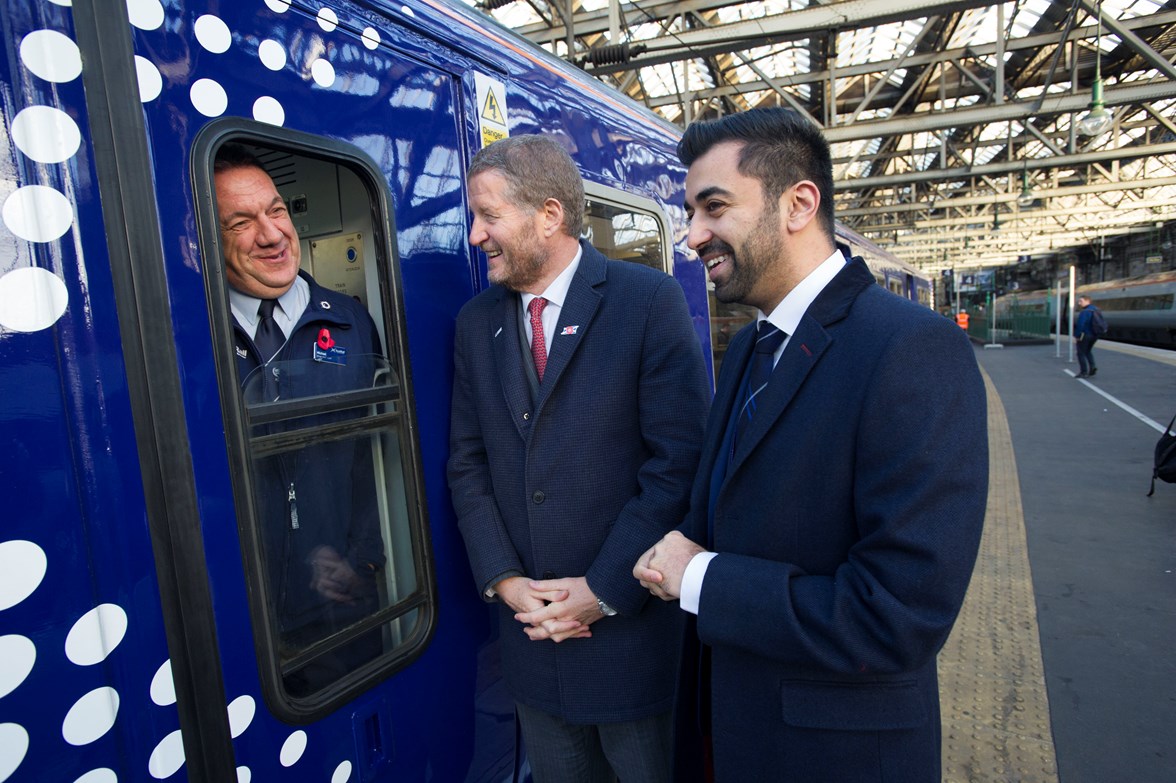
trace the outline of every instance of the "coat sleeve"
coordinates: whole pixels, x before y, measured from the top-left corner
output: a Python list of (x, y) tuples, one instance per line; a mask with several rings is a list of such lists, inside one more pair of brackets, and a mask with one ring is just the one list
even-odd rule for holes
[[(857, 418), (851, 476), (831, 477), (820, 453), (788, 454), (776, 475), (782, 483), (789, 465), (799, 465), (812, 482), (851, 494), (848, 503), (826, 502), (849, 510), (848, 518), (832, 515), (803, 520), (799, 531), (838, 530), (846, 537), (845, 558), (823, 573), (810, 573), (796, 564), (743, 554), (719, 554), (710, 564), (703, 583), (698, 621), (699, 637), (708, 645), (733, 647), (810, 672), (852, 675), (911, 671), (931, 660), (944, 643), (962, 603), (977, 552), (986, 506), (988, 471), (986, 396), (972, 350), (959, 330), (922, 317), (893, 331), (872, 371), (843, 381), (847, 384), (866, 384), (861, 412), (838, 412), (848, 426)], [(774, 509), (759, 505), (758, 517), (740, 520), (741, 524), (772, 525)], [(788, 483), (788, 492), (804, 493), (810, 488)]]
[(479, 374), (472, 362), (474, 354), (470, 342), (470, 330), (467, 320), (459, 316), (456, 331), (454, 355), (454, 379), (451, 414), (450, 455), (447, 467), (448, 481), (460, 531), (465, 542), (475, 582), (482, 597), (503, 576), (511, 573), (524, 574), (525, 570), (508, 534), (494, 495), (483, 431), (478, 416), (476, 400), (476, 382)]
[(710, 396), (710, 389), (699, 343), (681, 287), (675, 279), (667, 277), (655, 288), (646, 310), (637, 398), (641, 436), (649, 456), (638, 470), (638, 493), (625, 504), (586, 576), (590, 588), (600, 598), (623, 615), (639, 612), (649, 595), (632, 576), (632, 568), (641, 554), (682, 521), (688, 506), (691, 483), (697, 464)]

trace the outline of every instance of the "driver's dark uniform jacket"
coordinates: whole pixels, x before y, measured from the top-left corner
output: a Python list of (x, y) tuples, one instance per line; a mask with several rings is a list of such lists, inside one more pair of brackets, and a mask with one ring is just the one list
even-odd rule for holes
[[(369, 437), (328, 440), (261, 458), (254, 465), (255, 488), (270, 586), (283, 644), (302, 648), (372, 613), (376, 607), (375, 575), (383, 568), (385, 557), (379, 529)], [(235, 352), (246, 406), (277, 400), (284, 401), (372, 387), (376, 373), (386, 366), (375, 324), (364, 307), (351, 297), (321, 287), (305, 272), (298, 273), (309, 285), (309, 303), (290, 336), (274, 357), (263, 366), (252, 338), (235, 321)], [(345, 559), (360, 577), (356, 600), (340, 602), (323, 597), (312, 588), (314, 559), (326, 546)], [(259, 425), (253, 436), (316, 426), (357, 416), (359, 411), (348, 409)]]

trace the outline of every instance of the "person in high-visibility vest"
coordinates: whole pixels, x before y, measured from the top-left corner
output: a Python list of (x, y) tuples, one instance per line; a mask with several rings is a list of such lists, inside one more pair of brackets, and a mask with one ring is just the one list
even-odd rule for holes
[(968, 329), (969, 321), (969, 313), (961, 311), (956, 316), (956, 323), (962, 328), (966, 330)]

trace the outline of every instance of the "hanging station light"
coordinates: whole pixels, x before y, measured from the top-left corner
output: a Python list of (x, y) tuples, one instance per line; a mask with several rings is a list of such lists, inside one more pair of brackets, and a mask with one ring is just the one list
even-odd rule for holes
[(1020, 207), (1025, 208), (1031, 206), (1036, 199), (1030, 186), (1028, 177), (1027, 170), (1022, 170), (1022, 182), (1021, 191), (1017, 199), (1017, 203)]
[(1080, 134), (1090, 137), (1098, 136), (1110, 129), (1113, 121), (1113, 115), (1106, 109), (1103, 98), (1103, 81), (1101, 75), (1101, 0), (1099, 0), (1096, 9), (1096, 66), (1095, 77), (1091, 90), (1091, 100), (1087, 114), (1077, 123), (1077, 129)]

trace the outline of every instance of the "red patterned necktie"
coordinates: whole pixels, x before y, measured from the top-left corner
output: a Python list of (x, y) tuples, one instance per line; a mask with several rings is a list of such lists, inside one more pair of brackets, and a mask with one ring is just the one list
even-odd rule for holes
[(541, 314), (548, 301), (541, 297), (535, 297), (528, 305), (532, 334), (531, 349), (535, 367), (539, 381), (542, 382), (547, 361), (547, 353)]

